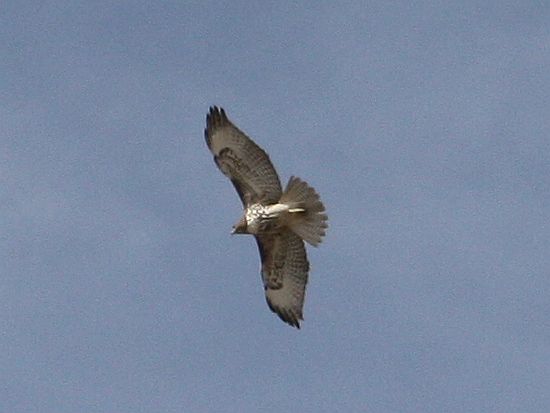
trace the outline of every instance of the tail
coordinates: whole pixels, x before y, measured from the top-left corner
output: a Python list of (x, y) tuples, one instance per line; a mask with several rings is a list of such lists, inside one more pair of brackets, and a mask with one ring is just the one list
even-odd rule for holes
[(281, 198), (279, 203), (288, 205), (289, 218), (288, 222), (288, 226), (294, 233), (313, 246), (317, 246), (321, 242), (327, 227), (327, 215), (323, 213), (325, 208), (318, 195), (313, 188), (299, 178), (295, 177), (291, 177)]

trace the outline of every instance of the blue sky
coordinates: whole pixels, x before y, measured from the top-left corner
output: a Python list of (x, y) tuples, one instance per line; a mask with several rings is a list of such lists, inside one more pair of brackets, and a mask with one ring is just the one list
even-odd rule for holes
[[(548, 2), (216, 2), (153, 2), (5, 1), (0, 8), (0, 307), (0, 411), (11, 412), (336, 412), (546, 412), (550, 403), (550, 10)], [(294, 173), (317, 188), (329, 211), (330, 229), (320, 249), (308, 248), (312, 268), (301, 331), (285, 326), (266, 306), (259, 273), (259, 258), (253, 238), (228, 235), (242, 208), (233, 187), (215, 167), (202, 136), (206, 112), (211, 104), (223, 106), (233, 121), (268, 151), (284, 182)]]

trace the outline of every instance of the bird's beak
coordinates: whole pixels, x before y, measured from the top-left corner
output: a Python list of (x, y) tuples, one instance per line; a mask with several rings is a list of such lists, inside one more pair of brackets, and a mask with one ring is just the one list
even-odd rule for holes
[(237, 223), (233, 225), (231, 234), (241, 234), (246, 233), (246, 221), (244, 215)]

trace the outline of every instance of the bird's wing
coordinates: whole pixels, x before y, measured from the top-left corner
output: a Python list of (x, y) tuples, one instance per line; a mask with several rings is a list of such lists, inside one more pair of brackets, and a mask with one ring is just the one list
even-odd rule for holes
[(305, 290), (308, 278), (309, 265), (303, 240), (288, 230), (277, 234), (264, 234), (256, 235), (257, 242), (262, 262), (262, 276), (268, 307), (284, 321), (292, 326), (300, 328), (299, 320), (304, 320), (302, 311), (304, 302)]
[(206, 118), (205, 139), (218, 167), (232, 182), (245, 206), (257, 202), (276, 203), (282, 194), (282, 190), (279, 178), (266, 152), (257, 145), (233, 124), (227, 117), (224, 110), (215, 106), (210, 108)]

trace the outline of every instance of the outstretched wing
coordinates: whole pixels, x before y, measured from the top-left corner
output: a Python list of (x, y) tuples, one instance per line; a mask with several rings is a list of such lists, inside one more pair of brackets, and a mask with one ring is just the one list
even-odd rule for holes
[(277, 234), (264, 234), (256, 235), (257, 242), (262, 262), (262, 276), (268, 307), (284, 321), (292, 326), (300, 328), (299, 320), (303, 320), (303, 307), (309, 268), (305, 247), (303, 241), (291, 231), (287, 230)]
[(282, 194), (282, 190), (279, 178), (266, 152), (257, 145), (233, 124), (227, 117), (224, 110), (213, 106), (206, 118), (205, 139), (218, 167), (232, 182), (245, 206), (255, 202), (276, 203)]

